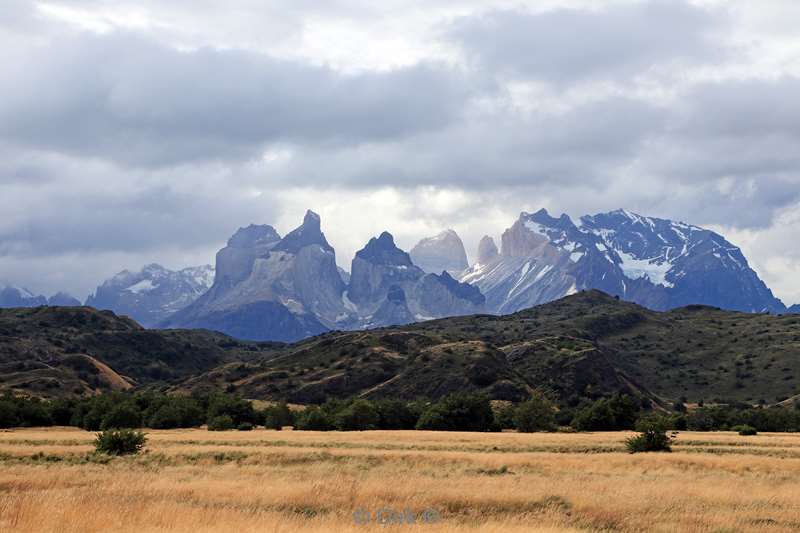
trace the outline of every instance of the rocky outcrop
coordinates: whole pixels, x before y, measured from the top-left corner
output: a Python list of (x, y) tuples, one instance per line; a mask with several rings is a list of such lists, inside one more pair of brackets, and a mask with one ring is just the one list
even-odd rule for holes
[(455, 231), (448, 229), (433, 237), (422, 239), (409, 251), (412, 262), (426, 272), (438, 274), (446, 271), (457, 276), (468, 267), (466, 252), (462, 241)]
[(484, 236), (479, 242), (476, 262), (479, 264), (485, 264), (496, 258), (500, 254), (493, 238), (489, 236)]

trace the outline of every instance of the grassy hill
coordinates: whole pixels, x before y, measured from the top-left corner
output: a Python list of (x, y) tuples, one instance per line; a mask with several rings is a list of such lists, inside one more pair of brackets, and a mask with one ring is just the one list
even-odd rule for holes
[(638, 394), (665, 406), (684, 396), (690, 401), (736, 401), (777, 403), (800, 392), (800, 316), (752, 315), (696, 305), (668, 312), (654, 312), (593, 290), (511, 315), (456, 317), (393, 328), (355, 332), (332, 332), (275, 351), (259, 361), (231, 363), (187, 380), (180, 388), (192, 390), (224, 387), (250, 397), (286, 398), (296, 402), (320, 401), (329, 396), (398, 397), (438, 396), (457, 391), (483, 391), (495, 399), (522, 400), (534, 389), (546, 391), (562, 401), (620, 391)]
[(537, 389), (565, 403), (621, 391), (645, 397), (667, 408), (676, 399), (777, 403), (800, 394), (800, 316), (753, 315), (695, 305), (668, 312), (654, 312), (591, 290), (511, 315), (455, 317), (399, 327), (353, 332), (331, 332), (291, 345), (237, 341), (220, 334), (198, 330), (145, 330), (129, 319), (87, 308), (46, 308), (0, 310), (0, 387), (51, 396), (144, 386), (167, 386), (175, 392), (218, 390), (234, 391), (253, 399), (285, 399), (298, 403), (318, 402), (330, 397), (402, 398), (437, 397), (454, 392), (482, 391), (499, 400), (521, 400)]
[(55, 397), (84, 394), (112, 390), (124, 390), (139, 386), (157, 383), (173, 383), (232, 361), (248, 360), (266, 354), (277, 345), (270, 343), (256, 343), (240, 342), (220, 334), (201, 330), (180, 330), (162, 331), (146, 330), (129, 318), (120, 317), (109, 311), (100, 311), (87, 307), (37, 307), (39, 308), (0, 309), (0, 390), (11, 390), (46, 397)]

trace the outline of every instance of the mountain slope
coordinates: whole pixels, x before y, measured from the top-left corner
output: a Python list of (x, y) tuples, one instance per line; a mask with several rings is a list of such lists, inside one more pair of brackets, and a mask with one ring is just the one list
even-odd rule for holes
[(157, 264), (146, 265), (140, 272), (122, 271), (99, 286), (87, 300), (87, 305), (100, 309), (112, 310), (116, 313), (129, 316), (146, 327), (151, 327), (178, 311), (186, 307), (208, 290), (214, 280), (214, 268), (209, 265), (189, 268), (174, 272)]
[(598, 289), (659, 311), (693, 304), (703, 304), (750, 312), (783, 312), (785, 308), (750, 267), (739, 249), (714, 232), (679, 222), (641, 216), (622, 210), (582, 218), (577, 226), (566, 214), (556, 218), (550, 216), (545, 209), (532, 214), (522, 213), (514, 225), (503, 233), (500, 253), (494, 253), (493, 242), (485, 241), (477, 263), (462, 275), (461, 281), (474, 284), (485, 294), (489, 311), (507, 313), (546, 302), (584, 289)]
[(800, 318), (731, 312), (703, 306), (692, 306), (667, 312), (655, 312), (596, 291), (587, 291), (507, 316), (476, 315), (450, 318), (391, 328), (356, 332), (332, 332), (279, 349), (257, 362), (229, 364), (187, 380), (178, 390), (202, 390), (227, 386), (253, 398), (283, 398), (299, 402), (321, 401), (328, 397), (437, 397), (451, 392), (482, 391), (497, 399), (523, 399), (534, 389), (545, 389), (564, 402), (621, 391), (639, 395), (666, 406), (684, 395), (692, 401), (722, 399), (775, 403), (800, 392)]
[(136, 386), (180, 380), (232, 361), (244, 361), (269, 352), (275, 345), (240, 342), (226, 336), (205, 331), (166, 331), (146, 330), (129, 318), (86, 307), (39, 307), (0, 310), (0, 389), (48, 397), (56, 397), (85, 394), (111, 390), (125, 390)]

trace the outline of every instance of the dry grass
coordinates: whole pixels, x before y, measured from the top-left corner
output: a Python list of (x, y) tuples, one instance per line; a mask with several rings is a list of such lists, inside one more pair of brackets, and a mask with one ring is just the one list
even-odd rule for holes
[[(769, 531), (800, 531), (800, 435), (766, 434), (746, 438), (730, 433), (681, 433), (672, 454), (626, 454), (623, 450), (624, 433), (568, 434), (488, 434), (409, 432), (326, 433), (258, 430), (250, 432), (209, 432), (201, 430), (151, 431), (146, 453), (137, 457), (107, 459), (90, 454), (93, 435), (73, 428), (0, 431), (0, 531), (46, 532), (143, 531), (329, 532), (378, 530), (447, 532), (458, 531), (502, 532), (555, 531)], [(352, 513), (361, 508), (372, 511), (384, 509), (436, 510), (442, 517), (437, 523), (387, 526), (356, 524)]]

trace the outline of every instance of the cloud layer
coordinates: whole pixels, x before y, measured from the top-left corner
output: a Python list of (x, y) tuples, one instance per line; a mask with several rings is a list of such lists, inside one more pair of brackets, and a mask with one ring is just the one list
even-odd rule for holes
[(175, 267), (212, 260), (214, 251), (236, 227), (256, 221), (291, 230), (307, 207), (318, 210), (343, 267), (370, 236), (389, 228), (404, 246), (446, 227), (455, 227), (471, 248), (484, 233), (497, 235), (522, 211), (542, 207), (575, 215), (619, 208), (716, 227), (740, 243), (761, 275), (789, 303), (800, 301), (800, 284), (794, 275), (800, 260), (784, 237), (800, 228), (800, 102), (800, 43), (783, 18), (797, 6), (781, 1), (760, 3), (757, 12), (749, 2), (631, 0), (516, 3), (455, 0), (371, 3), (349, 0), (326, 3), (234, 0), (223, 9), (213, 2), (12, 1), (0, 18), (0, 211), (0, 278), (44, 293), (67, 289), (83, 297), (108, 274), (157, 260)]

